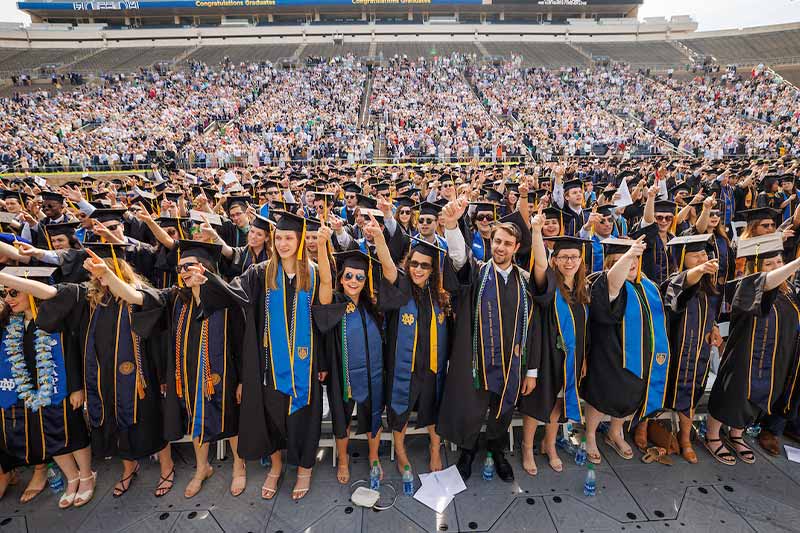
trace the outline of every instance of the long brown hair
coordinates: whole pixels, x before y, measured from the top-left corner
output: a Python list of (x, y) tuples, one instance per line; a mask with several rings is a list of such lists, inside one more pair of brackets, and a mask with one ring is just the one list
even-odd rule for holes
[(573, 290), (571, 291), (566, 285), (564, 276), (554, 264), (555, 253), (550, 259), (550, 266), (555, 274), (558, 289), (565, 301), (571, 304), (587, 304), (590, 302), (589, 293), (586, 280), (586, 269), (585, 262), (581, 259), (578, 270), (575, 274), (573, 282)]
[[(102, 286), (99, 280), (95, 279), (91, 279), (88, 283), (87, 292), (87, 298), (92, 309), (96, 308), (98, 305), (102, 305), (106, 297), (110, 293), (106, 287)], [(136, 287), (145, 287), (150, 285), (145, 279), (136, 273), (132, 267), (124, 260), (117, 258), (122, 281)], [(107, 264), (110, 269), (116, 273), (113, 259), (104, 257), (103, 261)]]
[[(271, 242), (270, 259), (266, 260), (265, 283), (268, 289), (275, 290), (278, 288), (277, 280), (278, 264), (281, 260), (280, 256), (275, 246), (274, 233)], [(304, 249), (301, 260), (297, 260), (296, 267), (296, 286), (297, 290), (306, 291), (310, 291), (311, 289), (309, 266), (315, 267), (315, 263), (309, 261), (308, 254)], [(304, 245), (300, 242), (301, 238), (300, 232), (294, 232), (297, 236), (298, 246)]]
[[(439, 254), (436, 253), (432, 263), (432, 270), (428, 280), (428, 286), (431, 290), (442, 312), (448, 316), (452, 313), (450, 298), (450, 294), (442, 288), (441, 280), (442, 276), (439, 265)], [(422, 301), (424, 289), (419, 288), (413, 282), (409, 280), (412, 290), (412, 294), (418, 307)], [(403, 261), (402, 266), (404, 272), (409, 272), (409, 267), (410, 259), (414, 252), (413, 248), (406, 255)]]
[[(758, 272), (762, 272), (763, 262), (763, 258), (755, 259), (754, 257), (750, 257), (746, 259), (745, 267), (745, 271), (744, 276), (751, 275)], [(788, 295), (792, 292), (786, 280), (778, 286), (778, 290), (785, 295)]]

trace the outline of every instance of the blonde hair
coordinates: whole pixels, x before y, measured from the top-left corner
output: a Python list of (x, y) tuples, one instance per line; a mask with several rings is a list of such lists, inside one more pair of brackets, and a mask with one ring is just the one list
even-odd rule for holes
[[(307, 250), (303, 250), (302, 258), (296, 261), (296, 290), (311, 291), (310, 274), (310, 265), (314, 265), (309, 260)], [(277, 280), (278, 265), (281, 260), (280, 256), (276, 250), (274, 237), (271, 241), (271, 251), (269, 255), (269, 259), (266, 261), (265, 278), (266, 287), (271, 290), (278, 289)], [(294, 232), (298, 234), (298, 247), (300, 244), (300, 236), (298, 232)]]
[[(92, 309), (96, 308), (99, 305), (103, 305), (103, 303), (109, 293), (108, 288), (103, 286), (98, 279), (92, 279), (88, 282), (87, 293), (87, 298)], [(142, 276), (138, 275), (130, 265), (125, 260), (117, 259), (122, 281), (136, 287), (146, 287), (150, 285)], [(116, 274), (113, 258), (104, 258), (103, 260), (112, 271)]]

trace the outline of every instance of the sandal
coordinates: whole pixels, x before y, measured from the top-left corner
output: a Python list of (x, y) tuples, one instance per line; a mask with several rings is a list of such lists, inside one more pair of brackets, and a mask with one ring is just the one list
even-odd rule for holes
[(82, 492), (78, 492), (75, 497), (74, 507), (78, 508), (83, 506), (87, 504), (93, 497), (95, 491), (96, 483), (96, 472), (92, 472), (91, 476), (87, 478), (80, 478), (81, 484), (85, 481), (92, 481), (92, 485), (91, 489)]
[[(312, 475), (311, 473), (305, 474), (297, 473), (297, 481), (295, 487), (292, 491), (292, 499), (296, 501), (301, 499), (306, 496), (310, 489), (310, 480)], [(309, 479), (309, 486), (306, 488), (296, 488), (298, 484), (301, 479)]]
[(629, 449), (624, 451), (610, 438), (607, 434), (604, 440), (605, 444), (611, 447), (622, 459), (627, 460), (631, 460), (634, 456), (633, 451)]
[(245, 467), (243, 467), (244, 475), (233, 475), (230, 488), (230, 493), (233, 497), (237, 497), (243, 493), (246, 487), (246, 480), (247, 480)]
[(340, 484), (345, 485), (349, 482), (350, 476), (349, 465), (347, 462), (339, 461), (337, 468), (337, 480)]
[(270, 479), (280, 479), (281, 473), (276, 474), (268, 473), (264, 483), (261, 489), (261, 493), (262, 499), (269, 500), (273, 499), (277, 492), (277, 488), (278, 482), (275, 483), (275, 487), (268, 487), (266, 482)]
[[(174, 481), (175, 471), (174, 466), (169, 474), (165, 477), (160, 475), (160, 479), (154, 492), (155, 497), (159, 498), (164, 496), (169, 493), (172, 489), (174, 485)], [(165, 486), (168, 482), (169, 486)]]
[[(755, 463), (755, 456), (753, 450), (745, 442), (742, 437), (734, 437), (728, 434), (727, 439), (728, 443), (730, 443), (733, 450), (737, 457), (747, 464), (751, 464)], [(743, 447), (745, 450), (741, 450), (736, 447)]]
[[(533, 446), (528, 447), (523, 444), (522, 449), (522, 462), (523, 468), (528, 475), (532, 476), (536, 476), (538, 473), (538, 468), (535, 461), (535, 455), (533, 451)], [(528, 457), (528, 452), (530, 455), (530, 462), (527, 461)]]
[(663, 464), (668, 466), (672, 466), (672, 461), (669, 457), (665, 448), (653, 446), (646, 448), (641, 459), (642, 463), (649, 464), (655, 462)]
[(44, 489), (47, 485), (47, 478), (45, 473), (42, 482), (42, 486), (37, 488), (30, 488), (33, 477), (26, 488), (23, 492), (21, 496), (19, 501), (23, 504), (27, 503), (31, 501), (39, 495)]
[(602, 457), (600, 453), (590, 452), (587, 449), (587, 460), (592, 464), (597, 465), (601, 464), (602, 460)]
[[(724, 443), (722, 443), (722, 439), (708, 439), (707, 437), (703, 439), (703, 443), (706, 448), (716, 460), (725, 465), (732, 466), (736, 464), (736, 458), (734, 454), (729, 451), (721, 452), (725, 447)], [(711, 443), (718, 442), (721, 444), (714, 450), (711, 449), (711, 444)]]
[(697, 456), (691, 444), (690, 443), (680, 444), (681, 451), (681, 455), (688, 463), (693, 464), (697, 464), (698, 460)]
[[(58, 505), (60, 509), (65, 509), (73, 505), (77, 493), (78, 487), (76, 487), (75, 491), (70, 494), (65, 490), (64, 494), (60, 497)], [(79, 483), (81, 478), (80, 477), (67, 481), (67, 488), (71, 484), (75, 483)]]
[(556, 453), (555, 458), (551, 458), (549, 454), (542, 450), (541, 455), (548, 457), (548, 462), (551, 469), (558, 473), (563, 472), (563, 463)]
[(131, 474), (124, 478), (120, 479), (117, 485), (121, 485), (121, 488), (116, 486), (114, 487), (112, 496), (115, 498), (118, 498), (125, 494), (130, 488), (133, 479), (137, 478), (139, 471), (140, 467), (138, 463), (135, 469)]
[(184, 494), (185, 498), (192, 498), (198, 494), (202, 488), (203, 483), (207, 480), (212, 476), (214, 472), (214, 468), (209, 465), (206, 473), (201, 477), (194, 476), (190, 481), (185, 490)]

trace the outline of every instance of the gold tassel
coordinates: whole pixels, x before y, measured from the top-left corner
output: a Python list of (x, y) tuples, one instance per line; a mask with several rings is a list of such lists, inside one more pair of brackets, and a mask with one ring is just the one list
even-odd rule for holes
[(685, 244), (682, 248), (681, 252), (681, 256), (679, 268), (679, 271), (683, 271), (685, 256), (686, 250), (686, 248)]
[(678, 219), (678, 215), (679, 211), (677, 205), (676, 207), (673, 215), (673, 219), (672, 224), (670, 229), (670, 233), (674, 235), (677, 229)]
[(641, 283), (642, 271), (642, 256), (640, 255), (638, 259), (638, 269), (637, 273), (636, 282), (637, 284)]
[(304, 218), (303, 224), (303, 228), (301, 232), (301, 236), (300, 241), (298, 248), (297, 255), (297, 261), (303, 260), (302, 259), (305, 243), (306, 225), (306, 221)]

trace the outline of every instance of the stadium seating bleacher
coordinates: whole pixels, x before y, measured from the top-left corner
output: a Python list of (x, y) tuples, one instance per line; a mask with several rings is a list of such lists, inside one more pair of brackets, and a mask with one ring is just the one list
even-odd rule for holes
[(657, 42), (633, 42), (599, 43), (590, 42), (577, 44), (581, 49), (589, 55), (593, 57), (603, 56), (627, 63), (633, 66), (678, 66), (690, 63), (691, 59), (671, 43), (666, 41)]
[(486, 42), (482, 44), (490, 55), (510, 58), (512, 54), (522, 56), (522, 66), (529, 67), (545, 67), (556, 68), (566, 66), (572, 66), (583, 65), (587, 63), (586, 58), (568, 44), (562, 43), (518, 42)]
[(681, 42), (702, 57), (713, 56), (718, 63), (755, 64), (765, 62), (786, 60), (800, 57), (800, 29), (757, 33), (744, 33), (733, 36), (711, 37), (701, 37), (681, 40)]

